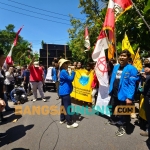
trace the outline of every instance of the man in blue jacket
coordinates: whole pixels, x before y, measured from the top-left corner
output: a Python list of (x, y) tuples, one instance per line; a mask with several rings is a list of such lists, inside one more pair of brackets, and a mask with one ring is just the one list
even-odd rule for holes
[[(111, 97), (110, 104), (112, 107), (112, 114), (114, 111), (116, 106), (119, 105), (132, 105), (134, 97), (134, 95), (136, 87), (136, 83), (138, 79), (138, 72), (136, 68), (128, 63), (128, 61), (131, 56), (131, 55), (128, 50), (123, 50), (125, 51), (122, 51), (119, 57), (119, 64), (115, 65), (113, 70), (110, 83), (109, 94)], [(113, 114), (111, 117), (111, 123), (114, 124), (118, 124), (119, 126), (119, 128), (117, 132), (116, 131), (116, 136), (121, 136), (125, 134), (127, 125), (130, 123), (130, 116), (128, 115), (124, 115), (115, 117)], [(119, 120), (114, 120), (117, 118)]]

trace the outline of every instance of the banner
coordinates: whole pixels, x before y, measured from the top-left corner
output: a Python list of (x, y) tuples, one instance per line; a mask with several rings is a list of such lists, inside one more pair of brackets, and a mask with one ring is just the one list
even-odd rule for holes
[(92, 95), (91, 97), (92, 90), (91, 86), (93, 79), (94, 72), (93, 70), (89, 71), (88, 71), (84, 69), (80, 69), (75, 71), (76, 73), (74, 80), (72, 83), (73, 85), (73, 90), (71, 94), (71, 98), (72, 97), (76, 99), (91, 103), (92, 103)]

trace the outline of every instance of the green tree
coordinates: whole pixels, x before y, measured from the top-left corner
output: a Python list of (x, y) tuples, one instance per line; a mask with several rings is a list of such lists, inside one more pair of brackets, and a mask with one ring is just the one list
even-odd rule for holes
[[(72, 15), (70, 20), (72, 27), (68, 31), (70, 39), (69, 44), (70, 48), (72, 51), (73, 60), (77, 61), (81, 60), (85, 62), (87, 61), (87, 56), (84, 52), (84, 30), (85, 26), (88, 26), (90, 39), (91, 46), (90, 53), (90, 57), (94, 47), (94, 46), (97, 40), (97, 36), (98, 36), (103, 24), (105, 17), (107, 8), (100, 8), (99, 0), (80, 0), (79, 7), (79, 8), (83, 8), (82, 9), (81, 13), (86, 15), (86, 19), (87, 20), (83, 21), (75, 19)], [(147, 27), (136, 11), (137, 10), (133, 7), (127, 11), (122, 15), (121, 16), (116, 23), (116, 40), (117, 50), (119, 53), (122, 49), (122, 41), (124, 37), (125, 32), (127, 33), (129, 40), (134, 51), (136, 52), (137, 48), (140, 47), (141, 51), (141, 52), (145, 51), (144, 56), (149, 54), (148, 51), (150, 51), (149, 38), (150, 33)], [(139, 10), (140, 12), (150, 26), (150, 0), (133, 0), (133, 1)], [(107, 1), (103, 1), (106, 2), (107, 4)]]

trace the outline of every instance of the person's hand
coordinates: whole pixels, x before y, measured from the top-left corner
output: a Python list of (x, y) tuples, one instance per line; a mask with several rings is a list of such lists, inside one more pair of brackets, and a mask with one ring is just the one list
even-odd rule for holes
[(4, 101), (5, 100), (0, 99), (0, 112), (4, 109), (6, 105)]
[(150, 73), (150, 68), (147, 67), (144, 69), (145, 73)]
[(132, 104), (132, 100), (126, 99), (126, 103), (127, 105), (131, 105)]

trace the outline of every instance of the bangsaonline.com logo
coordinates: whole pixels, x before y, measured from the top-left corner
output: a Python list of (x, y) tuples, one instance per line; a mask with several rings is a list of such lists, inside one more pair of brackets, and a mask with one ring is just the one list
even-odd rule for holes
[[(89, 106), (68, 106), (67, 111), (64, 106), (58, 106), (54, 105), (48, 106), (49, 105), (45, 105), (43, 106), (30, 106), (32, 107), (26, 106), (25, 107), (19, 106), (15, 106), (15, 114), (18, 115), (50, 115), (48, 114), (54, 115), (58, 115), (62, 114), (67, 115), (65, 114), (73, 115), (77, 114), (86, 115), (94, 115), (98, 113), (105, 115), (103, 114), (110, 116), (112, 115), (112, 107), (111, 105), (105, 106), (96, 106), (89, 109)], [(116, 115), (130, 115), (131, 113), (135, 113), (135, 106), (123, 105), (119, 106), (116, 106), (115, 110), (113, 114)]]

